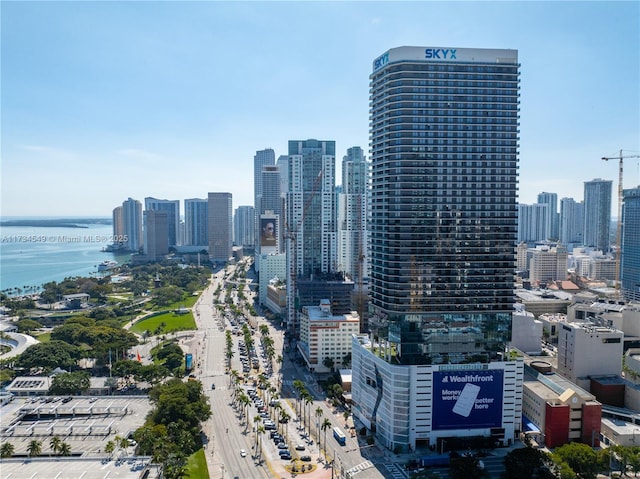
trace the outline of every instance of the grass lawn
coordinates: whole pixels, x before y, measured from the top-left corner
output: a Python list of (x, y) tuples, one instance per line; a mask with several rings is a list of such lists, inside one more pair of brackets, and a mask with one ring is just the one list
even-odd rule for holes
[(186, 473), (184, 477), (186, 479), (209, 479), (209, 475), (205, 456), (205, 452), (203, 448), (201, 448), (189, 457), (185, 469)]
[(157, 306), (154, 302), (153, 310), (173, 310), (178, 309), (182, 307), (189, 308), (193, 306), (197, 300), (200, 294), (196, 295), (198, 296), (188, 295), (182, 300), (165, 306)]
[(46, 342), (50, 341), (51, 333), (49, 332), (45, 333), (42, 333), (35, 336), (36, 339), (41, 342)]
[(133, 333), (142, 334), (148, 330), (153, 334), (156, 330), (162, 323), (166, 323), (162, 330), (162, 334), (168, 333), (173, 331), (190, 330), (196, 330), (196, 324), (191, 312), (180, 315), (170, 312), (166, 313), (141, 320), (135, 323), (130, 329)]

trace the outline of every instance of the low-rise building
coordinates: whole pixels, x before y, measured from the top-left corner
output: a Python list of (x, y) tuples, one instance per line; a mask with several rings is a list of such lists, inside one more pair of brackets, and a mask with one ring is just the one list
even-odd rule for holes
[[(359, 333), (360, 319), (357, 313), (353, 311), (349, 314), (332, 315), (330, 300), (325, 299), (320, 302), (319, 306), (303, 306), (300, 316), (300, 339), (298, 343), (298, 350), (302, 355), (309, 370), (317, 372), (327, 372), (343, 364), (345, 356), (351, 353), (352, 336)], [(327, 358), (332, 363), (334, 367), (326, 367)]]

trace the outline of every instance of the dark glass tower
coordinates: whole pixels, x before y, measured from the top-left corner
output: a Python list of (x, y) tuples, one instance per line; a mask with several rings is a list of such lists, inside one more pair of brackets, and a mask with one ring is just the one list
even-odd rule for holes
[(393, 48), (374, 61), (370, 82), (370, 129), (372, 176), (371, 228), (371, 296), (374, 312), (371, 322), (373, 330), (396, 346), (391, 360), (401, 364), (439, 364), (502, 360), (510, 334), (511, 315), (514, 301), (515, 245), (517, 237), (517, 195), (519, 115), (519, 66), (516, 50), (452, 49), (417, 47)]
[(622, 242), (621, 247), (622, 251), (621, 258), (621, 285), (623, 298), (627, 301), (633, 301), (640, 302), (640, 186), (635, 188), (623, 190), (623, 198), (622, 219), (623, 223)]

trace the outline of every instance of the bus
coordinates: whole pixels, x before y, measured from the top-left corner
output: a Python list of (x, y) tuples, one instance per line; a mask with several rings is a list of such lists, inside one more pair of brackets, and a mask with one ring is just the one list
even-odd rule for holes
[(333, 428), (333, 433), (334, 437), (341, 446), (344, 446), (346, 443), (346, 437), (344, 433), (342, 432), (340, 428), (336, 427)]

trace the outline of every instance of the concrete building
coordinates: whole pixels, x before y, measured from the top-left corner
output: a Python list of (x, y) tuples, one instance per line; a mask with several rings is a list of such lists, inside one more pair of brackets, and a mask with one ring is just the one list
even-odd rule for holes
[(208, 249), (208, 199), (193, 198), (184, 200), (185, 212), (185, 220), (184, 224), (185, 232), (185, 245), (194, 246), (201, 246)]
[(583, 245), (584, 221), (584, 202), (577, 202), (572, 198), (563, 198), (560, 200), (559, 235), (559, 239), (562, 244), (566, 246), (570, 253), (573, 249), (573, 245)]
[(621, 331), (584, 322), (579, 323), (575, 322), (563, 324), (559, 330), (558, 343), (558, 373), (580, 387), (587, 389), (591, 386), (589, 380), (591, 376), (614, 375), (620, 375), (622, 370), (623, 340), (623, 335)]
[[(263, 177), (262, 173), (264, 168), (266, 167), (275, 165), (275, 152), (270, 147), (263, 150), (258, 150), (254, 156), (253, 169), (254, 195), (254, 202), (255, 216), (254, 221), (255, 235), (259, 234), (258, 227), (258, 217), (263, 211), (263, 207), (261, 204), (263, 192)], [(251, 243), (253, 248), (258, 242), (258, 237), (254, 235), (254, 241)]]
[[(303, 306), (300, 316), (300, 339), (297, 344), (298, 350), (302, 356), (308, 369), (313, 372), (329, 372), (345, 364), (344, 358), (351, 353), (352, 336), (359, 333), (360, 320), (355, 310), (348, 314), (333, 315), (331, 308), (331, 302), (323, 299), (318, 306)], [(331, 362), (331, 368), (326, 365), (327, 361)]]
[(584, 231), (583, 233), (584, 245), (605, 252), (610, 251), (611, 200), (612, 188), (612, 180), (595, 179), (584, 183)]
[(124, 225), (123, 210), (122, 206), (117, 206), (113, 211), (112, 215), (113, 227), (114, 246), (122, 246), (126, 243), (125, 238), (125, 230)]
[(287, 276), (286, 261), (286, 254), (274, 252), (270, 253), (265, 252), (259, 254), (260, 272), (259, 290), (258, 299), (260, 304), (265, 305), (267, 301), (269, 283), (275, 279), (282, 282), (286, 281)]
[(161, 261), (169, 252), (169, 234), (168, 215), (166, 211), (146, 210), (143, 212), (144, 250), (144, 254), (148, 261)]
[(209, 258), (212, 262), (225, 263), (231, 258), (233, 253), (232, 228), (233, 217), (232, 212), (232, 194), (224, 192), (209, 192), (208, 197)]
[(133, 252), (137, 252), (143, 247), (142, 218), (142, 206), (140, 202), (129, 197), (122, 205), (122, 215), (124, 231), (124, 235), (127, 237), (126, 244), (126, 249)]
[[(287, 255), (289, 278), (303, 279), (320, 277), (337, 271), (336, 215), (335, 200), (335, 141), (310, 140), (290, 140), (288, 144), (288, 189), (286, 195)], [(298, 293), (293, 287), (293, 282), (289, 280), (287, 293), (288, 307), (287, 321), (289, 331), (298, 332), (298, 324), (295, 298)]]
[(599, 447), (602, 406), (593, 395), (556, 374), (550, 373), (537, 373), (531, 363), (527, 367), (523, 390), (523, 404), (522, 409), (525, 434), (532, 435), (538, 443), (550, 448), (554, 448), (573, 441), (581, 442), (594, 447)]
[(623, 190), (623, 196), (622, 217), (623, 225), (621, 243), (621, 256), (620, 269), (621, 289), (622, 297), (627, 301), (633, 301), (640, 302), (640, 186), (635, 188)]
[(179, 200), (174, 200), (158, 199), (151, 197), (145, 197), (145, 211), (153, 210), (165, 212), (167, 215), (167, 220), (168, 242), (169, 246), (177, 246), (181, 244), (179, 231), (180, 217), (180, 204)]
[(256, 235), (255, 226), (256, 225), (255, 221), (256, 217), (254, 206), (240, 206), (235, 210), (234, 221), (234, 244), (245, 249), (253, 249), (255, 246), (255, 239)]
[[(355, 418), (376, 433), (376, 442), (391, 449), (408, 450), (424, 444), (434, 445), (448, 437), (485, 436), (496, 442), (511, 443), (520, 430), (522, 369), (518, 361), (510, 361), (507, 352), (514, 302), (515, 250), (517, 226), (518, 114), (519, 67), (517, 50), (410, 47), (392, 48), (374, 60), (370, 81), (370, 129), (372, 176), (371, 211), (371, 316), (368, 323), (380, 342), (368, 346), (354, 339), (352, 386)], [(499, 91), (482, 87), (489, 81), (500, 85)]]
[(544, 192), (537, 195), (537, 204), (545, 204), (548, 206), (547, 225), (547, 229), (549, 232), (549, 237), (544, 239), (550, 239), (557, 241), (559, 237), (559, 228), (558, 201), (556, 193)]
[(551, 238), (549, 221), (550, 215), (549, 204), (518, 204), (518, 234), (517, 241), (519, 242), (534, 243), (547, 240)]
[(562, 245), (552, 246), (539, 246), (528, 251), (529, 261), (529, 278), (533, 284), (537, 284), (560, 280), (565, 280), (567, 277), (567, 260), (568, 256), (566, 248)]
[(284, 318), (286, 318), (286, 305), (287, 307), (286, 298), (286, 283), (277, 279), (273, 279), (268, 282), (266, 300), (264, 304), (271, 312)]
[(540, 354), (542, 350), (541, 346), (543, 337), (543, 323), (535, 318), (533, 314), (525, 310), (521, 307), (517, 307), (512, 319), (512, 334), (510, 346), (529, 354)]

